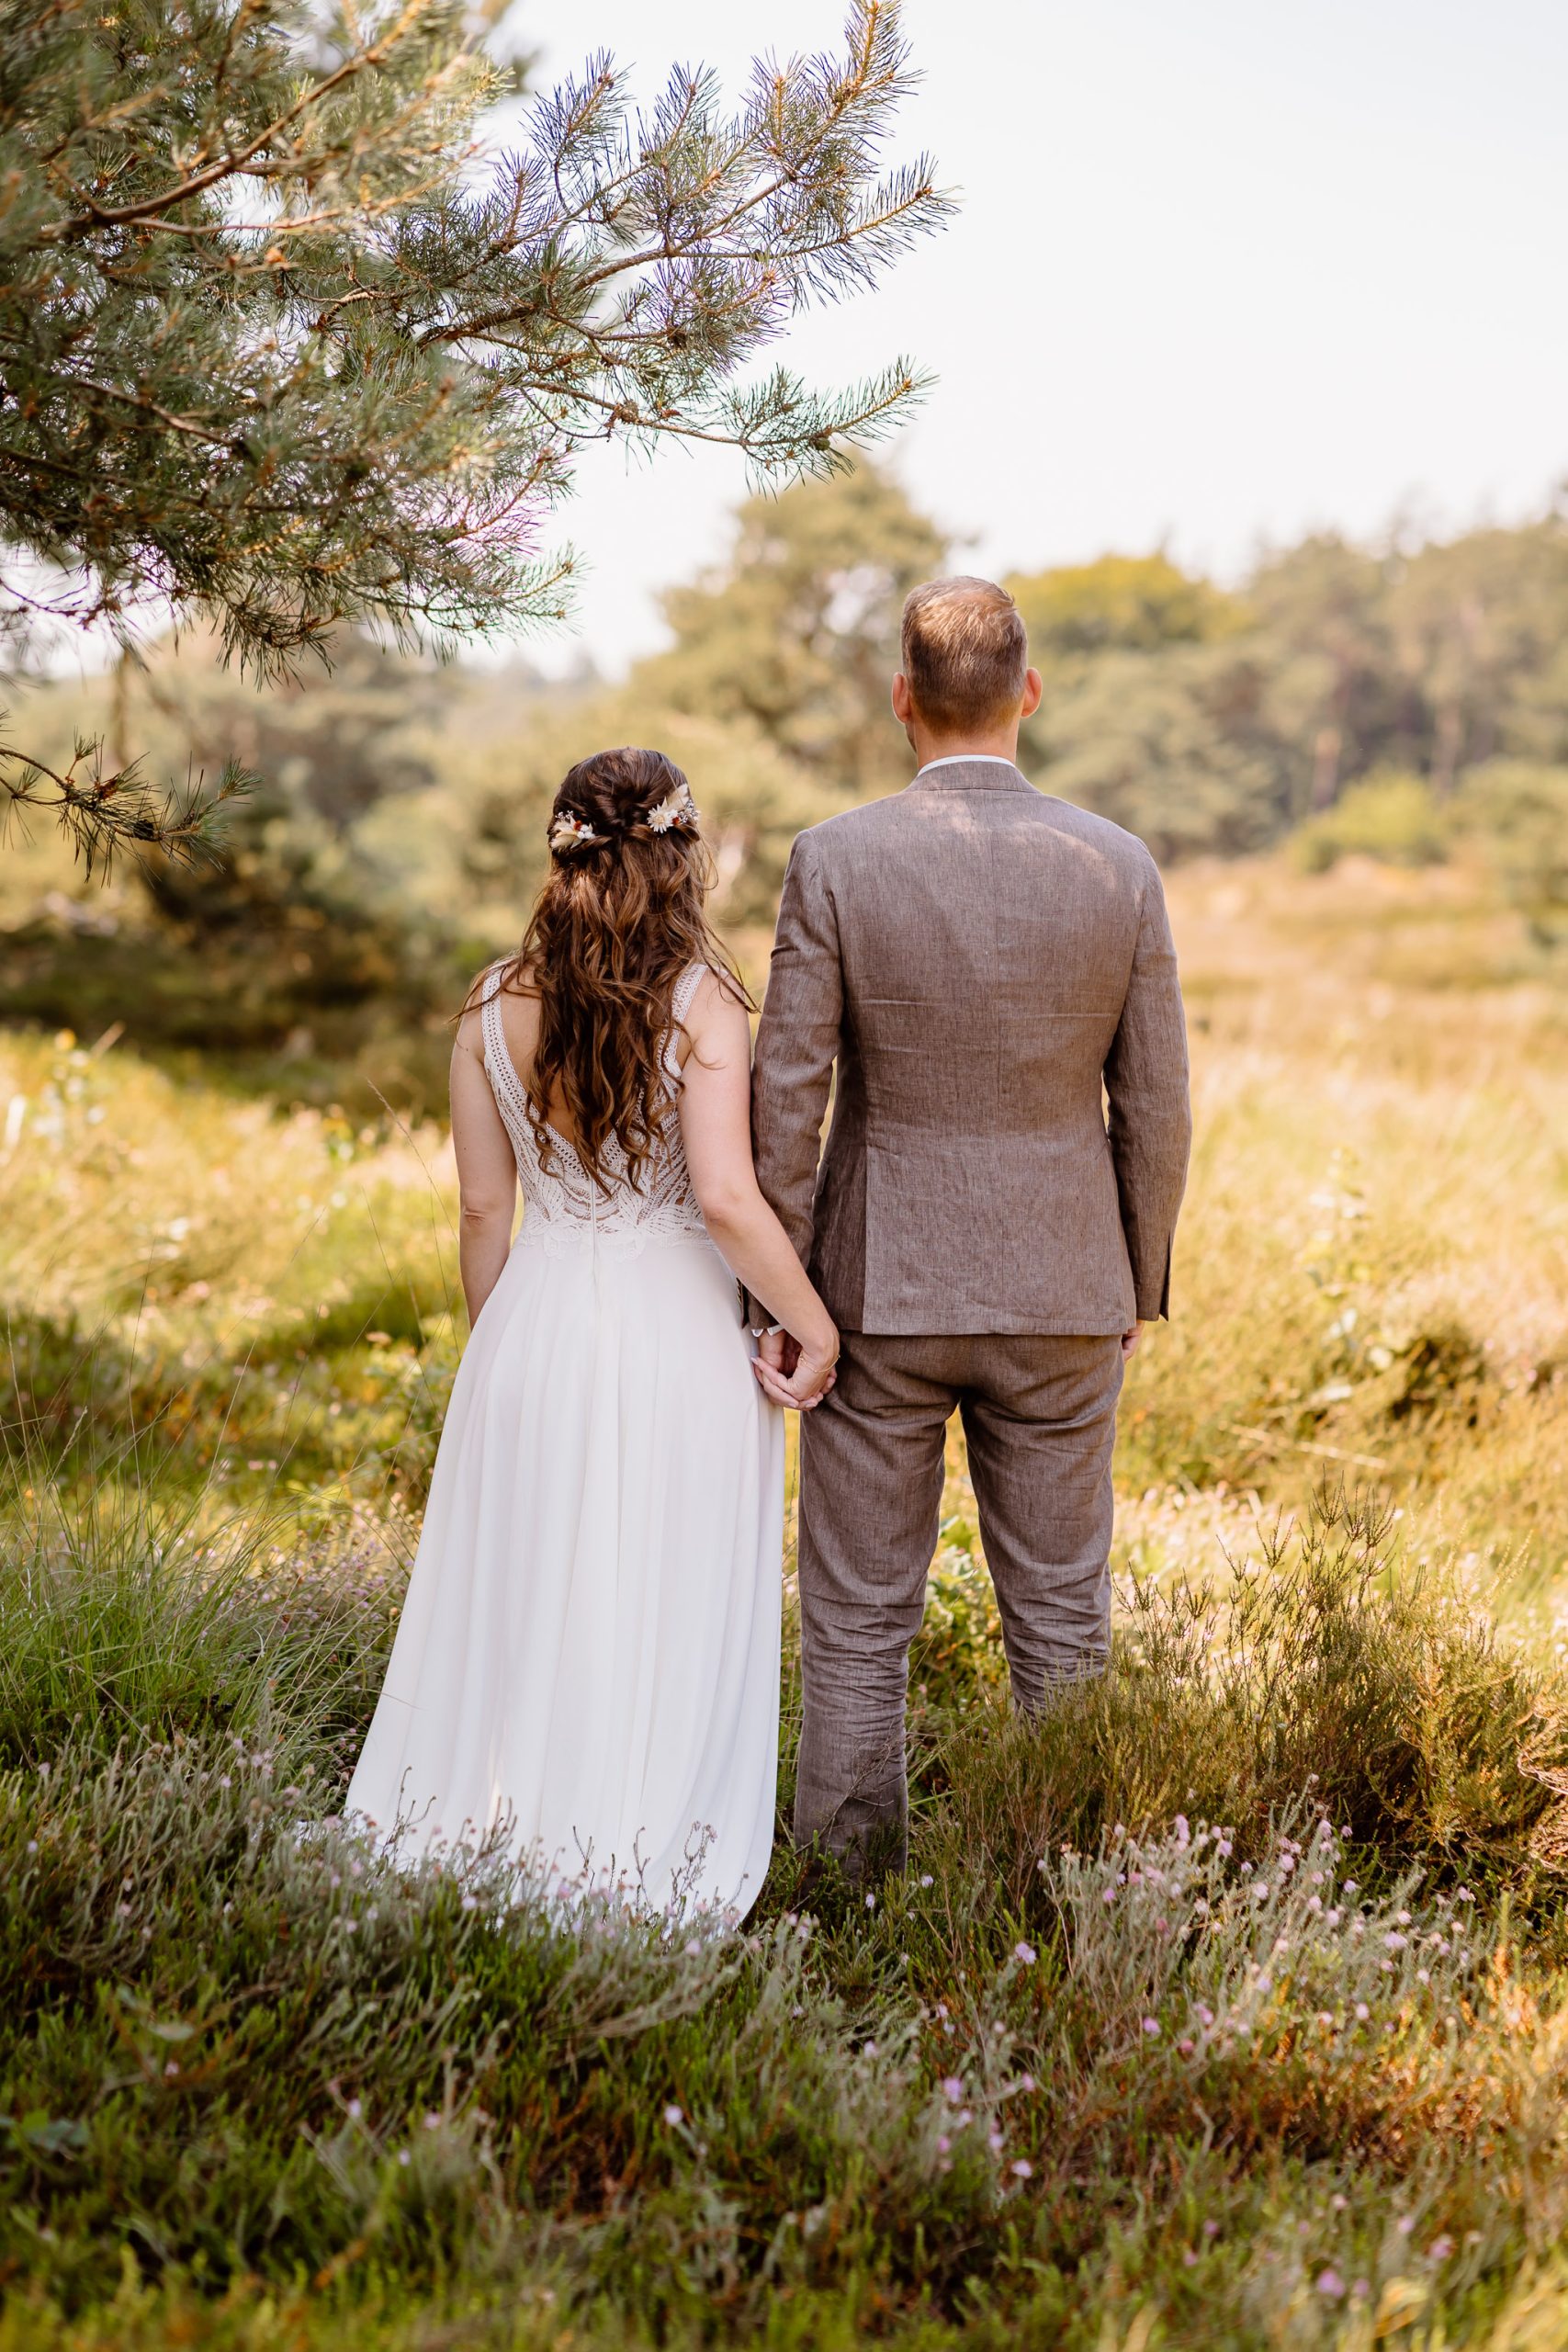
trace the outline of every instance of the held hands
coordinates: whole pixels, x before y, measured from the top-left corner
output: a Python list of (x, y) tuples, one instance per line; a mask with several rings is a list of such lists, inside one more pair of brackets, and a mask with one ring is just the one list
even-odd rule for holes
[(835, 1385), (839, 1341), (837, 1330), (829, 1325), (829, 1336), (817, 1338), (815, 1344), (803, 1344), (784, 1331), (761, 1335), (753, 1368), (764, 1394), (778, 1406), (807, 1411), (818, 1406)]

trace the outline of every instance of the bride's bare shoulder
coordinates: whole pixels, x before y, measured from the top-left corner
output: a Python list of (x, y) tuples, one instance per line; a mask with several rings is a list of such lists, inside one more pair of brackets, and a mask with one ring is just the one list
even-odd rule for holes
[(733, 975), (720, 966), (705, 965), (691, 992), (687, 1011), (687, 1026), (711, 1019), (732, 1020), (737, 1012), (747, 1016), (750, 1009), (749, 997), (741, 982)]
[(483, 1060), (483, 1019), (486, 1003), (494, 999), (502, 1033), (512, 1047), (519, 1031), (527, 1032), (538, 997), (530, 967), (514, 956), (492, 960), (476, 976), (465, 998), (457, 1023), (457, 1041)]

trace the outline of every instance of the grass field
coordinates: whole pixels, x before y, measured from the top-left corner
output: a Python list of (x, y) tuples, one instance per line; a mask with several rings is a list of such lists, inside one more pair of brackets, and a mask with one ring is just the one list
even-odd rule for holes
[[(443, 1135), (268, 1106), (226, 1087), (220, 1068), (152, 1068), (115, 1039), (0, 1035), (0, 1310), (6, 1316), (0, 1669), (0, 2352), (74, 2346), (801, 2346), (1190, 2347), (1483, 2344), (1543, 2352), (1568, 2339), (1568, 976), (1465, 867), (1304, 876), (1277, 864), (1188, 870), (1172, 887), (1193, 1035), (1199, 1139), (1170, 1324), (1149, 1334), (1123, 1411), (1114, 1668), (1034, 1730), (1013, 1724), (960, 1452), (913, 1678), (912, 1869), (872, 1905), (784, 1847), (746, 1937), (677, 1939), (608, 1915), (571, 1933), (494, 1864), (392, 1884), (340, 1838), (300, 1841), (297, 1823), (330, 1813), (374, 1701), (459, 1340), (450, 1163)], [(795, 1679), (786, 1657), (784, 1809)]]

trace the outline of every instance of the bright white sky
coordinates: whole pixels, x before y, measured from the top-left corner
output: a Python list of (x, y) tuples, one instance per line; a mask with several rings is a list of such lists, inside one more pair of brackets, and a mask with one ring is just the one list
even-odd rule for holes
[[(941, 379), (919, 419), (894, 442), (895, 461), (917, 500), (970, 543), (964, 561), (992, 573), (1168, 544), (1182, 560), (1234, 573), (1258, 544), (1324, 525), (1372, 534), (1399, 509), (1438, 526), (1531, 512), (1568, 469), (1568, 311), (1561, 300), (1568, 231), (1568, 151), (1561, 114), (1568, 76), (1568, 8), (1556, 0), (907, 0), (906, 27), (926, 81), (906, 109), (897, 154), (928, 147), (963, 206), (953, 224), (896, 267), (878, 294), (799, 322), (787, 356), (818, 381), (849, 379), (906, 350)], [(583, 652), (612, 673), (661, 637), (654, 594), (721, 551), (728, 510), (746, 486), (739, 459), (671, 449), (648, 469), (595, 451), (560, 522), (586, 559), (577, 638), (529, 646), (552, 669)], [(651, 94), (671, 61), (712, 62), (734, 89), (753, 50), (820, 48), (837, 38), (840, 0), (525, 0), (516, 26), (551, 79), (601, 44), (635, 67), (637, 92)]]

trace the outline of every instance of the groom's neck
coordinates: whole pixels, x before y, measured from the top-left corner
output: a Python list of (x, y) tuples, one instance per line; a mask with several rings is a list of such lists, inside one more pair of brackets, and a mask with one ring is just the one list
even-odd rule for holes
[(1016, 763), (1019, 727), (1016, 719), (1009, 726), (986, 731), (952, 736), (933, 734), (916, 722), (908, 730), (918, 766), (922, 768), (937, 761), (960, 758), (999, 759)]

